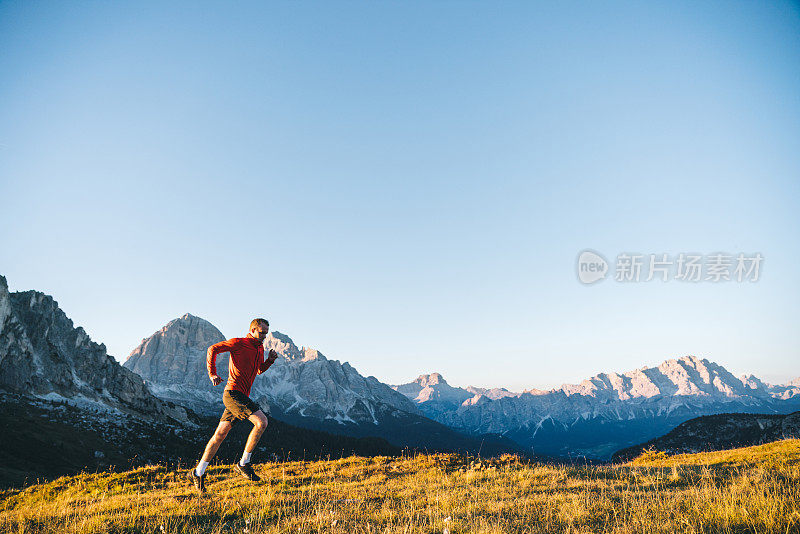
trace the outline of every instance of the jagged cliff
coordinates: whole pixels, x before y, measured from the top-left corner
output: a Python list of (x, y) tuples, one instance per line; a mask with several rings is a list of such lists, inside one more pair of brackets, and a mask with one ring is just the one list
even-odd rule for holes
[(52, 297), (37, 291), (9, 292), (6, 278), (0, 275), (0, 390), (52, 400), (67, 400), (74, 404), (83, 404), (98, 409), (127, 413), (146, 418), (168, 419), (180, 423), (187, 423), (190, 417), (184, 408), (166, 403), (152, 394), (138, 375), (121, 366), (114, 358), (107, 354), (105, 346), (92, 341), (83, 328), (74, 326)]

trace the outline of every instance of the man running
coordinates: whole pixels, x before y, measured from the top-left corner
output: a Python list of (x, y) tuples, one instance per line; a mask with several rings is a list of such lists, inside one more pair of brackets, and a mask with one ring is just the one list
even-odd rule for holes
[(243, 338), (233, 338), (209, 347), (207, 353), (207, 368), (210, 379), (215, 387), (223, 381), (216, 373), (216, 359), (219, 354), (229, 351), (229, 376), (223, 395), (224, 411), (214, 434), (208, 443), (197, 467), (189, 471), (188, 476), (201, 493), (205, 492), (204, 481), (207, 467), (234, 424), (242, 420), (250, 420), (254, 426), (248, 437), (242, 458), (235, 466), (237, 472), (252, 481), (260, 480), (250, 464), (251, 456), (268, 424), (267, 418), (261, 409), (249, 396), (252, 385), (256, 376), (266, 371), (277, 360), (277, 352), (270, 349), (268, 357), (265, 361), (263, 344), (269, 329), (269, 322), (261, 317), (251, 321), (249, 334)]

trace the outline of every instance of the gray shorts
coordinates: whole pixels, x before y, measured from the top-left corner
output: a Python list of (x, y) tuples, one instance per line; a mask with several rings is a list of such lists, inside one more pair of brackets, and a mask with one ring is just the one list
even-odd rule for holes
[(225, 409), (220, 420), (229, 422), (235, 424), (239, 421), (246, 420), (254, 413), (261, 410), (260, 406), (242, 392), (235, 390), (225, 390), (223, 394), (223, 402)]

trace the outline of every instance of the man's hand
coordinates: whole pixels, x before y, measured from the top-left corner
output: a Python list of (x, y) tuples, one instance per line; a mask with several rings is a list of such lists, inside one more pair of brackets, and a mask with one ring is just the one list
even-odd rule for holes
[(270, 349), (268, 355), (267, 361), (269, 361), (273, 362), (277, 359), (278, 355), (278, 354), (274, 349)]
[(222, 383), (222, 379), (218, 376), (216, 375), (211, 375), (210, 378), (212, 382), (213, 385), (216, 386)]

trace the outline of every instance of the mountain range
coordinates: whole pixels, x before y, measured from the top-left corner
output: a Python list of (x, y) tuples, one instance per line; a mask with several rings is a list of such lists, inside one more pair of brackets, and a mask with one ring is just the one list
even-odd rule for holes
[[(656, 367), (645, 367), (625, 373), (601, 373), (578, 384), (567, 384), (548, 391), (530, 390), (519, 393), (500, 388), (452, 387), (439, 372), (423, 375), (406, 384), (388, 385), (371, 376), (366, 378), (346, 362), (329, 359), (317, 350), (298, 346), (284, 333), (271, 332), (264, 345), (279, 352), (280, 359), (253, 384), (252, 396), (271, 408), (273, 415), (292, 424), (354, 435), (379, 435), (396, 444), (440, 448), (445, 441), (442, 427), (431, 427), (431, 421), (493, 445), (500, 435), (526, 452), (544, 456), (570, 457), (575, 456), (608, 460), (614, 452), (665, 434), (681, 423), (698, 416), (730, 412), (787, 414), (800, 408), (800, 379), (783, 386), (767, 385), (752, 374), (736, 378), (722, 366), (693, 355), (665, 361)], [(142, 341), (123, 364), (143, 377), (155, 395), (205, 413), (217, 413), (222, 409), (219, 392), (210, 384), (205, 365), (206, 347), (226, 337), (209, 322), (188, 313)], [(224, 358), (217, 364), (223, 377), (227, 364)]]
[(800, 385), (797, 380), (781, 386), (770, 386), (750, 374), (737, 378), (720, 365), (694, 355), (667, 360), (656, 367), (645, 367), (624, 373), (601, 373), (578, 384), (566, 384), (548, 391), (536, 390), (515, 393), (502, 389), (461, 388), (450, 386), (439, 373), (420, 376), (412, 382), (392, 387), (415, 402), (424, 414), (446, 425), (472, 432), (498, 433), (537, 453), (553, 456), (581, 456), (607, 460), (616, 451), (664, 434), (684, 421), (698, 416), (732, 412), (785, 414), (800, 409)]
[[(267, 372), (256, 379), (251, 395), (270, 415), (290, 425), (347, 436), (386, 439), (391, 446), (436, 450), (458, 450), (489, 455), (505, 452), (609, 460), (614, 452), (662, 436), (690, 418), (723, 413), (786, 414), (800, 410), (800, 378), (781, 386), (769, 385), (751, 375), (735, 377), (720, 365), (697, 356), (686, 356), (621, 374), (603, 372), (578, 384), (566, 384), (556, 389), (513, 392), (506, 389), (450, 386), (440, 373), (426, 374), (406, 384), (388, 385), (372, 376), (364, 376), (348, 363), (326, 357), (319, 350), (297, 346), (288, 335), (272, 331), (264, 345), (277, 351), (281, 357)], [(97, 431), (102, 433), (104, 421), (123, 426), (132, 419), (153, 426), (166, 425), (174, 435), (207, 424), (220, 415), (222, 387), (213, 387), (207, 375), (205, 360), (207, 347), (227, 337), (207, 320), (188, 314), (173, 320), (141, 342), (121, 365), (68, 318), (51, 296), (35, 291), (9, 293), (6, 279), (0, 276), (0, 393), (22, 396), (40, 403), (67, 403), (88, 413), (103, 414)], [(227, 371), (227, 354), (218, 358), (218, 373), (224, 377)]]

